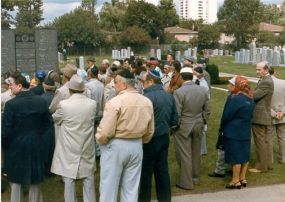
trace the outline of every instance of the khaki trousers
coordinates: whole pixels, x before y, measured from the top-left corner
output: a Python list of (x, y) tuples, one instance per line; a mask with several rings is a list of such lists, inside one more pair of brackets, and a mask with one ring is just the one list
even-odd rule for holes
[(268, 131), (270, 126), (255, 124), (253, 124), (252, 127), (253, 136), (254, 140), (255, 146), (256, 159), (255, 168), (264, 172), (271, 168), (272, 168), (272, 159), (270, 149), (270, 145), (268, 140), (269, 140), (268, 136), (269, 132)]
[(270, 152), (269, 157), (273, 163), (273, 137), (275, 132), (276, 132), (278, 140), (279, 147), (278, 158), (279, 163), (285, 164), (285, 123), (279, 123), (281, 124), (276, 124), (269, 127), (268, 133), (269, 150)]

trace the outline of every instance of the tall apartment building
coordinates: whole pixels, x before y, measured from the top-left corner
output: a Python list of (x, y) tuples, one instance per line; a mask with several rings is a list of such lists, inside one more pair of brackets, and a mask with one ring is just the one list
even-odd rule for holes
[(180, 18), (189, 19), (194, 19), (194, 20), (198, 19), (202, 19), (207, 23), (213, 23), (217, 21), (217, 11), (218, 9), (217, 0), (173, 0), (176, 5), (177, 14), (178, 14)]

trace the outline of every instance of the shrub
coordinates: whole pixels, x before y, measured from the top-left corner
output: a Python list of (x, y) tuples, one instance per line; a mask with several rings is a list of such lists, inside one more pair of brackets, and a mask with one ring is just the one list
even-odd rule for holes
[(219, 76), (219, 70), (217, 65), (213, 64), (208, 64), (206, 67), (206, 71), (210, 74), (211, 78), (211, 84), (218, 84), (220, 83)]

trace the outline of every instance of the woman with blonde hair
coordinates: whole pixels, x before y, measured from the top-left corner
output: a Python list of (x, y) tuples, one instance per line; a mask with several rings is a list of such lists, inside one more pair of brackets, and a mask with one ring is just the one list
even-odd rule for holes
[(231, 189), (239, 189), (243, 186), (244, 188), (247, 185), (246, 176), (247, 169), (250, 156), (251, 132), (252, 118), (254, 106), (253, 95), (248, 82), (246, 78), (241, 76), (237, 76), (235, 82), (235, 87), (233, 91), (227, 107), (224, 112), (221, 121), (221, 129), (223, 133), (223, 137), (225, 154), (225, 162), (232, 165), (232, 169), (233, 173), (232, 179), (230, 183), (226, 185), (226, 188)]

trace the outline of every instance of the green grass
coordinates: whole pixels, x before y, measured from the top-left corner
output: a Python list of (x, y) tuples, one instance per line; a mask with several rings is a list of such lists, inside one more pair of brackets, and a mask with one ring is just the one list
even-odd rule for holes
[[(173, 195), (193, 194), (198, 193), (211, 192), (223, 190), (226, 183), (230, 182), (230, 178), (228, 175), (226, 178), (222, 179), (211, 178), (207, 176), (208, 172), (213, 171), (215, 167), (216, 153), (215, 145), (217, 138), (217, 133), (223, 108), (227, 93), (223, 91), (212, 89), (211, 100), (211, 114), (208, 127), (207, 138), (208, 156), (202, 156), (201, 163), (201, 181), (200, 185), (196, 186), (194, 190), (190, 191), (184, 191), (176, 188), (175, 185), (178, 172), (178, 168), (175, 157), (173, 138), (172, 136), (169, 151), (169, 170), (171, 178), (172, 192)], [(278, 164), (276, 158), (278, 149), (275, 134), (274, 139), (274, 162), (273, 167), (274, 169), (267, 173), (256, 174), (247, 173), (248, 185), (249, 187), (285, 183), (285, 165)], [(60, 202), (64, 201), (63, 196), (64, 184), (60, 181), (62, 177), (55, 177), (46, 179), (42, 186), (45, 202)], [(78, 202), (82, 201), (82, 188), (80, 180), (77, 184), (77, 192)], [(9, 190), (2, 194), (2, 202), (8, 202), (10, 199), (10, 188), (6, 188)], [(95, 178), (96, 186), (96, 195), (99, 196), (98, 186), (99, 180), (99, 167), (97, 162), (96, 180)], [(255, 159), (253, 140), (252, 143), (250, 166), (253, 166)], [(27, 188), (25, 191), (25, 200), (27, 200), (28, 194)], [(153, 186), (153, 195), (155, 198), (154, 187), (154, 183)], [(225, 87), (224, 85), (218, 87)]]
[[(215, 57), (211, 57), (209, 58), (210, 62), (215, 64), (219, 67), (219, 71), (221, 72), (233, 74), (240, 74), (245, 76), (256, 77), (255, 66), (256, 65), (248, 64), (238, 64), (234, 63), (234, 57), (230, 56), (217, 56)], [(275, 76), (281, 79), (285, 79), (285, 67), (274, 67), (275, 71)]]

